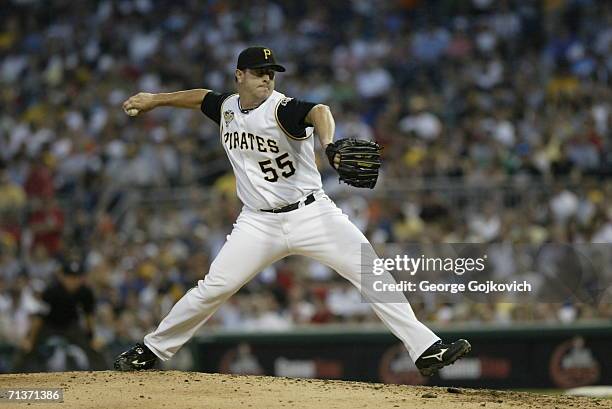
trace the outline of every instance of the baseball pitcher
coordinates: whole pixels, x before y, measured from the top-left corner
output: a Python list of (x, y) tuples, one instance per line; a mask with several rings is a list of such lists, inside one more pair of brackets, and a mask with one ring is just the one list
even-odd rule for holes
[[(237, 194), (244, 206), (230, 235), (212, 263), (208, 274), (180, 299), (152, 333), (146, 335), (143, 341), (117, 357), (114, 367), (123, 371), (151, 369), (158, 360), (168, 360), (179, 350), (225, 301), (262, 270), (276, 261), (290, 255), (301, 255), (313, 258), (333, 269), (361, 290), (362, 265), (371, 265), (377, 256), (367, 239), (323, 191), (321, 177), (315, 163), (315, 133), (341, 181), (353, 186), (371, 189), (375, 186), (380, 165), (380, 147), (374, 142), (349, 139), (333, 142), (335, 123), (329, 107), (288, 97), (275, 90), (275, 74), (284, 70), (268, 47), (250, 47), (240, 52), (235, 73), (236, 93), (218, 93), (204, 88), (161, 94), (139, 93), (126, 100), (122, 107), (128, 115), (135, 116), (160, 106), (199, 109), (220, 127), (220, 139), (236, 176)], [(422, 374), (430, 375), (469, 352), (470, 344), (465, 339), (446, 344), (416, 318), (408, 302), (380, 302), (373, 295), (369, 300), (375, 312), (386, 325), (403, 343)]]

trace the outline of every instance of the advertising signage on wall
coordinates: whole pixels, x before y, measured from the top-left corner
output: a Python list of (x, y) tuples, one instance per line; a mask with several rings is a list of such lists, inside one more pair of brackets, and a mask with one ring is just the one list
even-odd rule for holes
[[(350, 380), (402, 384), (502, 388), (568, 388), (612, 383), (612, 368), (609, 347), (612, 343), (612, 332), (610, 328), (597, 331), (566, 328), (552, 331), (541, 330), (507, 331), (490, 331), (474, 332), (469, 335), (473, 346), (470, 355), (451, 366), (443, 368), (436, 376), (426, 378), (421, 376), (403, 346), (390, 335), (383, 332), (377, 335), (356, 333), (339, 336), (320, 334), (257, 337), (239, 336), (202, 339), (196, 346), (197, 365), (194, 369), (207, 372)], [(463, 336), (459, 332), (449, 337)]]

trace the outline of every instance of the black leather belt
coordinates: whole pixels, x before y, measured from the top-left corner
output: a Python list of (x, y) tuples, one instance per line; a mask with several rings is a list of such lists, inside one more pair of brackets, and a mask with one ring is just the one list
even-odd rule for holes
[[(261, 209), (261, 211), (273, 213), (280, 213), (289, 212), (295, 210), (299, 208), (300, 202), (297, 202), (280, 208), (274, 209)], [(313, 195), (312, 193), (307, 196), (305, 201), (304, 202), (304, 206), (308, 205), (314, 202), (315, 200), (314, 193)]]

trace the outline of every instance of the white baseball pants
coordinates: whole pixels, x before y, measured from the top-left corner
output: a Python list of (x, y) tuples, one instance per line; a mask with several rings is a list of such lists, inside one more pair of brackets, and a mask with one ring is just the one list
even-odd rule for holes
[[(153, 332), (145, 336), (144, 343), (162, 360), (168, 360), (180, 349), (226, 300), (257, 274), (275, 261), (290, 255), (301, 255), (313, 258), (335, 270), (359, 289), (362, 264), (372, 266), (372, 260), (377, 257), (366, 237), (351, 223), (346, 215), (324, 194), (317, 194), (317, 201), (286, 213), (268, 213), (244, 208), (238, 218), (230, 235), (210, 267), (209, 273), (181, 298)], [(375, 302), (376, 296), (370, 297), (364, 294), (369, 300), (376, 314), (404, 344), (413, 360), (417, 359), (425, 350), (439, 339), (431, 330), (418, 321), (408, 301), (398, 302)]]

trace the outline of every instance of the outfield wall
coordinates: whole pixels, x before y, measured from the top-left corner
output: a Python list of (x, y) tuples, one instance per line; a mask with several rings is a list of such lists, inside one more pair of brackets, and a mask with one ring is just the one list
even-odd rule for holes
[(437, 328), (436, 332), (444, 339), (468, 338), (474, 347), (469, 356), (442, 370), (438, 375), (428, 378), (420, 376), (402, 345), (382, 327), (325, 327), (295, 330), (288, 332), (218, 332), (200, 337), (192, 345), (196, 365), (195, 370), (207, 372), (239, 373), (312, 378), (322, 378), (408, 384), (449, 385), (471, 387), (510, 388), (567, 388), (588, 385), (612, 385), (612, 321), (567, 326), (549, 325), (465, 327), (449, 329)]

